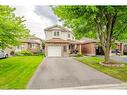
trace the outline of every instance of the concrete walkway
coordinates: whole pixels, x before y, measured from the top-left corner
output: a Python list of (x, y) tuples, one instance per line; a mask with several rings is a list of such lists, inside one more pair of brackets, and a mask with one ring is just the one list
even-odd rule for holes
[(95, 85), (108, 84), (117, 84), (122, 83), (121, 81), (111, 77), (92, 68), (73, 59), (73, 58), (68, 57), (66, 58), (46, 58), (42, 64), (37, 68), (37, 70), (30, 81), (27, 87), (29, 89), (48, 89), (57, 88), (74, 87)]
[(111, 90), (112, 89), (125, 90), (127, 89), (127, 83), (122, 83), (120, 84), (111, 84), (97, 85), (83, 86), (78, 87), (74, 87), (60, 88), (56, 88), (61, 90), (63, 89), (66, 90), (78, 90), (91, 89), (104, 89), (102, 90), (106, 89), (110, 89)]

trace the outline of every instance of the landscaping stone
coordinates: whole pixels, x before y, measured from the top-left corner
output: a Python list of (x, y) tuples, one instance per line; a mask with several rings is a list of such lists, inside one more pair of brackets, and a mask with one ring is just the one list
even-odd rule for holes
[(126, 65), (122, 64), (117, 64), (113, 63), (115, 64), (109, 64), (111, 63), (107, 64), (103, 63), (104, 62), (100, 62), (98, 63), (104, 66), (111, 67), (124, 67)]

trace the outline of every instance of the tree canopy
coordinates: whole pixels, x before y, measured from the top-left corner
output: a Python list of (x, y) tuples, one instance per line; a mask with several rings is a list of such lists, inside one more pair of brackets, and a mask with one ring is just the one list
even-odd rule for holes
[(107, 61), (109, 60), (109, 56), (110, 50), (112, 43), (113, 43), (117, 40), (118, 41), (123, 41), (127, 39), (127, 7), (125, 6), (55, 6), (57, 7), (53, 7), (54, 13), (64, 22), (64, 26), (65, 25), (72, 29), (75, 34), (76, 38), (81, 39), (79, 38), (86, 37), (90, 37), (98, 39), (100, 39), (100, 42), (105, 54), (105, 60)]
[[(53, 7), (54, 13), (63, 21), (65, 26), (67, 26), (72, 29), (75, 34), (76, 34), (75, 36), (79, 39), (83, 37), (89, 36), (87, 37), (97, 38), (97, 28), (96, 24), (95, 19), (101, 24), (101, 28), (107, 27), (106, 26), (108, 17), (107, 19), (108, 14), (109, 15), (116, 15), (117, 18), (115, 22), (115, 26), (113, 28), (113, 36), (115, 40), (125, 40), (127, 37), (125, 34), (125, 33), (127, 34), (126, 30), (127, 24), (127, 7), (123, 6), (55, 6), (57, 7)], [(117, 36), (118, 35), (120, 36)]]
[(22, 39), (28, 36), (29, 35), (29, 31), (26, 27), (24, 23), (25, 22), (24, 17), (19, 17), (14, 14), (14, 12), (16, 9), (9, 6), (4, 5), (0, 5), (0, 48), (5, 48), (9, 46), (16, 45), (18, 45), (21, 39)]

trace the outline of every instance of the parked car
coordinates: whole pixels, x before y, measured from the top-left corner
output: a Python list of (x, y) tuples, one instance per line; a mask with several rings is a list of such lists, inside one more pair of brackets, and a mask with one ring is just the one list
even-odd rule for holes
[(0, 58), (7, 58), (8, 56), (8, 55), (4, 50), (0, 50)]

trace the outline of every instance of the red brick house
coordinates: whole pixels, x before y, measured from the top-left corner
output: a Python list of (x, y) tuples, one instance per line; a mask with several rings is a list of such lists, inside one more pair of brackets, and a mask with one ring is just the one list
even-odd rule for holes
[(97, 41), (93, 39), (88, 38), (85, 38), (81, 39), (81, 52), (83, 55), (94, 56), (96, 55), (96, 45)]

